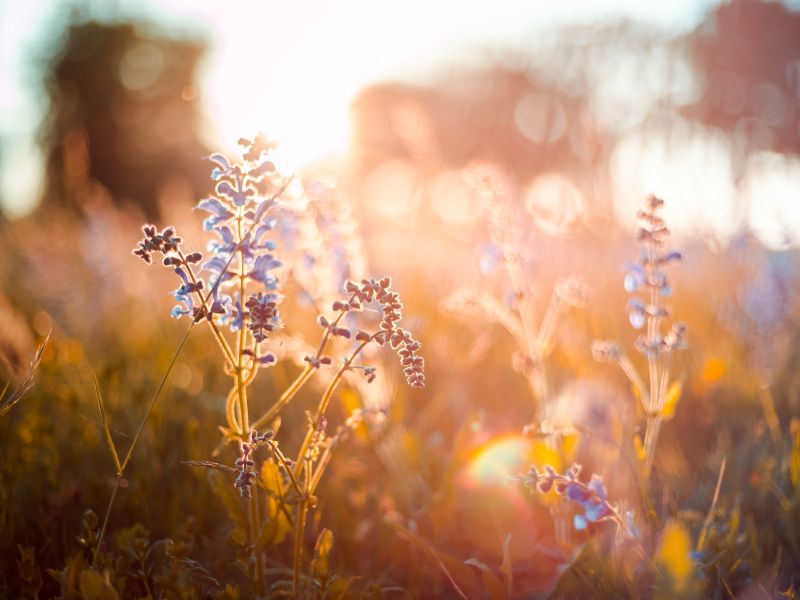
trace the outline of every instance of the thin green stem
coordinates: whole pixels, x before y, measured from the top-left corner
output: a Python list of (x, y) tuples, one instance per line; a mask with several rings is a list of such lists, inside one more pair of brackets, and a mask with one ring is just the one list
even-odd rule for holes
[(329, 445), (325, 449), (318, 462), (316, 470), (313, 474), (309, 487), (309, 492), (313, 494), (320, 482), (323, 474), (327, 467), (332, 457), (333, 450), (333, 446)]
[[(349, 369), (353, 361), (368, 343), (373, 340), (374, 335), (360, 343), (338, 371), (327, 387), (316, 410), (313, 421), (309, 426), (304, 440), (298, 453), (297, 466), (294, 476), (298, 479), (305, 473), (303, 480), (305, 489), (298, 507), (298, 515), (295, 521), (295, 543), (293, 569), (293, 589), (295, 597), (299, 597), (300, 572), (302, 565), (302, 547), (308, 509), (309, 499), (313, 478), (310, 459), (305, 458), (316, 431), (315, 425), (325, 413), (333, 394), (342, 378), (344, 373)], [(315, 479), (322, 477), (320, 472)]]
[(534, 347), (539, 355), (544, 355), (550, 343), (557, 324), (559, 315), (561, 311), (561, 301), (557, 293), (553, 293), (540, 326), (534, 343)]
[[(236, 370), (236, 382), (239, 400), (240, 433), (244, 439), (247, 435), (250, 429), (244, 370), (245, 351), (247, 338), (247, 328), (243, 323), (239, 331)], [(240, 266), (239, 275), (240, 303), (244, 306), (246, 294), (246, 266), (244, 250), (242, 243), (245, 238), (243, 231), (243, 208), (239, 207), (237, 218), (237, 228)]]
[(289, 465), (286, 458), (280, 450), (276, 443), (270, 444), (270, 448), (283, 467), (290, 479), (290, 481), (294, 489), (299, 496), (303, 496), (304, 493), (299, 484), (294, 472)]
[(283, 407), (287, 405), (299, 391), (305, 383), (309, 380), (316, 370), (313, 366), (307, 365), (305, 368), (295, 380), (284, 392), (281, 396), (266, 412), (253, 422), (252, 429), (258, 429), (271, 421), (276, 417)]
[(654, 460), (655, 451), (661, 424), (664, 418), (659, 414), (651, 414), (648, 417), (644, 448), (646, 459), (645, 473), (648, 478), (650, 476)]
[(263, 557), (261, 551), (256, 547), (260, 530), (261, 520), (259, 504), (258, 486), (254, 484), (250, 500), (250, 512), (251, 534), (254, 557), (255, 557), (255, 578), (258, 594), (262, 596), (265, 592), (264, 569)]
[(175, 351), (154, 395), (148, 405), (144, 416), (135, 434), (125, 458), (121, 465), (121, 474), (124, 472), (132, 456), (134, 450), (142, 434), (143, 430), (155, 404), (160, 396), (164, 388), (177, 359), (185, 344), (192, 329), (196, 323), (193, 319)]
[(643, 380), (627, 355), (622, 353), (619, 359), (618, 364), (630, 381), (636, 388), (640, 395), (643, 408), (646, 414), (648, 412), (650, 403), (649, 394)]
[(117, 474), (115, 479), (111, 497), (107, 508), (102, 527), (95, 546), (92, 562), (93, 566), (96, 562), (99, 551), (106, 532), (112, 508), (123, 478), (121, 474)]
[[(270, 409), (260, 417), (253, 423), (252, 428), (257, 429), (275, 418), (283, 407), (288, 404), (300, 389), (311, 377), (316, 370), (312, 364), (308, 364), (304, 370), (281, 396)], [(331, 330), (337, 326), (346, 313), (343, 310), (326, 330), (315, 356), (316, 360), (319, 360), (331, 338)], [(356, 296), (354, 295), (349, 299), (351, 300)]]
[[(326, 411), (331, 398), (343, 376), (357, 356), (363, 349), (373, 338), (373, 335), (367, 340), (363, 341), (354, 351), (338, 371), (327, 387), (320, 401), (314, 417), (314, 423), (317, 423)], [(312, 439), (315, 432), (315, 428), (310, 426), (298, 453), (297, 462), (298, 466), (294, 474), (299, 476), (302, 466), (301, 461), (303, 461)]]
[(303, 541), (305, 533), (305, 524), (307, 516), (308, 508), (307, 500), (302, 499), (298, 507), (298, 516), (295, 523), (294, 556), (293, 557), (293, 594), (295, 598), (300, 598), (300, 576), (302, 567)]

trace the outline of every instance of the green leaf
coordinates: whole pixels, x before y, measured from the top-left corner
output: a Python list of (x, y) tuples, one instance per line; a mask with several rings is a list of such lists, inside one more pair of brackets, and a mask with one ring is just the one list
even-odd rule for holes
[(96, 374), (92, 369), (92, 377), (102, 424), (105, 432), (106, 440), (113, 457), (117, 474), (122, 476), (122, 469), (118, 454), (114, 443), (104, 409), (101, 392)]
[(84, 570), (80, 575), (80, 589), (81, 595), (84, 600), (119, 600), (119, 595), (111, 584), (108, 576), (108, 572), (101, 574), (95, 571), (89, 570)]

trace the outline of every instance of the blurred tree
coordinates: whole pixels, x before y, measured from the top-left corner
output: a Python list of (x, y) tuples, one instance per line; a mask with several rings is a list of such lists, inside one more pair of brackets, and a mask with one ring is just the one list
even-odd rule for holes
[(365, 173), (387, 159), (410, 160), (421, 172), (434, 173), (446, 168), (462, 167), (474, 162), (490, 162), (500, 165), (519, 182), (524, 182), (541, 173), (553, 171), (565, 173), (588, 188), (587, 175), (603, 156), (605, 132), (601, 132), (588, 107), (585, 96), (567, 94), (557, 87), (540, 81), (529, 71), (496, 64), (477, 69), (452, 72), (433, 87), (392, 84), (378, 85), (364, 90), (353, 104), (354, 128), (359, 170)]
[(703, 95), (688, 111), (691, 116), (730, 133), (738, 153), (743, 159), (750, 151), (769, 150), (783, 153), (800, 154), (800, 12), (790, 10), (782, 3), (751, 0), (739, 0), (718, 6), (690, 36), (696, 67), (705, 75), (706, 83)]
[(601, 217), (612, 214), (609, 187), (609, 163), (619, 139), (637, 129), (671, 122), (683, 106), (694, 100), (695, 78), (685, 36), (677, 36), (635, 22), (623, 20), (563, 27), (525, 49), (497, 51), (487, 60), (480, 60), (477, 67), (457, 67), (441, 72), (432, 85), (382, 84), (364, 90), (353, 104), (354, 138), (359, 172), (366, 173), (388, 159), (408, 161), (424, 174), (484, 161), (499, 164), (519, 186), (532, 186), (540, 177), (580, 191), (586, 214)]
[(54, 52), (46, 71), (46, 89), (50, 99), (50, 111), (43, 128), (42, 141), (48, 151), (47, 185), (44, 206), (55, 204), (82, 209), (103, 186), (116, 202), (132, 201), (141, 205), (149, 217), (156, 217), (160, 201), (169, 201), (169, 193), (178, 189), (194, 195), (206, 188), (206, 168), (198, 159), (209, 152), (198, 139), (197, 129), (199, 117), (196, 105), (195, 68), (205, 49), (203, 42), (170, 39), (145, 32), (140, 26), (129, 23), (105, 24), (90, 21), (70, 25), (61, 46)]

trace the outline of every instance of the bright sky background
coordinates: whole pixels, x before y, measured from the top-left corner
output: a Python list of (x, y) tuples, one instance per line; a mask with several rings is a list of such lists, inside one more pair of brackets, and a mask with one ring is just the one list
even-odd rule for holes
[[(198, 33), (211, 41), (211, 49), (200, 68), (200, 98), (207, 120), (206, 141), (213, 147), (232, 147), (239, 137), (261, 129), (281, 140), (284, 152), (291, 158), (310, 160), (348, 146), (349, 104), (362, 87), (378, 80), (420, 77), (489, 46), (524, 47), (557, 25), (626, 16), (680, 33), (693, 28), (714, 2), (710, 0), (669, 0), (646, 2), (635, 0), (578, 1), (494, 0), (490, 2), (407, 0), (401, 3), (377, 0), (214, 1), (210, 0), (111, 0), (107, 3), (90, 3), (98, 16), (116, 13), (157, 23), (170, 33)], [(0, 201), (13, 214), (24, 214), (40, 194), (42, 162), (34, 137), (45, 105), (36, 84), (36, 74), (23, 69), (31, 53), (41, 53), (42, 44), (60, 26), (70, 3), (57, 0), (0, 0)], [(625, 152), (637, 154), (636, 140), (625, 140), (615, 164), (624, 165)], [(652, 144), (645, 150), (661, 161), (664, 150)], [(676, 175), (662, 173), (652, 175), (668, 184)], [(720, 194), (729, 192), (724, 182), (716, 185)]]

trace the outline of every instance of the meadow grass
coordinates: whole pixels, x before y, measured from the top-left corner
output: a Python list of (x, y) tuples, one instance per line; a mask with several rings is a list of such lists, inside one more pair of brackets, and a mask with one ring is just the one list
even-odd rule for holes
[[(358, 211), (311, 182), (279, 172), (267, 139), (242, 140), (242, 162), (212, 154), (214, 193), (199, 202), (210, 244), (186, 226), (144, 226), (134, 254), (163, 268), (145, 274), (141, 264), (122, 263), (135, 215), (96, 213), (114, 231), (93, 267), (60, 281), (43, 257), (66, 235), (82, 236), (85, 224), (57, 219), (7, 230), (1, 277), (12, 303), (31, 306), (30, 320), (43, 340), (28, 368), (9, 370), (1, 407), (0, 520), (3, 594), (8, 597), (121, 598), (390, 597), (527, 598), (646, 597), (677, 598), (792, 597), (800, 581), (800, 421), (797, 416), (797, 305), (786, 299), (799, 281), (788, 260), (753, 245), (716, 254), (687, 241), (687, 261), (667, 277), (667, 267), (683, 257), (669, 250), (659, 198), (649, 197), (639, 215), (639, 260), (617, 275), (631, 249), (622, 232), (562, 245), (522, 230), (513, 186), (499, 172), (482, 170), (476, 182), (485, 202), (484, 237), (498, 252), (500, 269), (473, 279), (472, 286), (430, 283), (424, 265), (396, 260), (394, 277), (368, 278), (369, 244), (358, 238)], [(531, 267), (550, 246), (573, 261)], [(426, 364), (417, 338), (399, 324), (410, 315), (425, 342)], [(692, 348), (685, 353), (687, 325), (666, 323), (672, 311), (692, 326)], [(168, 280), (175, 283), (171, 321), (163, 299)], [(80, 265), (86, 256), (65, 254), (61, 260)], [(588, 255), (604, 268), (580, 269)], [(643, 333), (632, 341), (625, 321)]]

